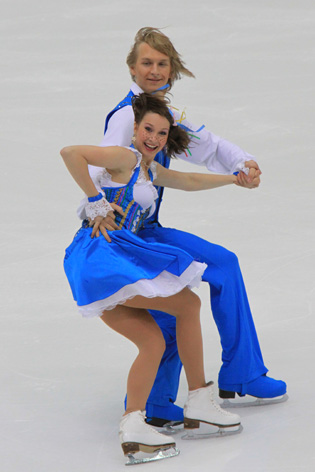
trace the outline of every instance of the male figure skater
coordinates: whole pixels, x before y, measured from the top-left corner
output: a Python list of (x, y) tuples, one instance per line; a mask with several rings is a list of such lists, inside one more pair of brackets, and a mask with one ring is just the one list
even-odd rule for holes
[[(254, 397), (254, 404), (273, 403), (286, 400), (286, 385), (283, 381), (272, 379), (266, 375), (268, 371), (264, 364), (237, 257), (228, 250), (188, 233), (174, 229), (162, 227), (157, 219), (164, 189), (158, 188), (159, 198), (156, 211), (138, 235), (145, 240), (162, 242), (180, 247), (208, 266), (202, 279), (210, 285), (212, 313), (219, 332), (222, 348), (222, 366), (219, 373), (219, 397), (234, 402), (236, 393), (247, 398)], [(127, 59), (133, 83), (128, 94), (106, 117), (104, 137), (100, 146), (109, 146), (113, 145), (130, 146), (133, 134), (134, 121), (131, 100), (134, 95), (143, 92), (163, 94), (173, 86), (174, 81), (184, 75), (195, 77), (186, 67), (168, 37), (157, 29), (147, 27), (139, 30)], [(223, 174), (238, 173), (238, 184), (246, 188), (256, 188), (260, 182), (260, 169), (253, 157), (235, 145), (207, 131), (204, 127), (198, 128), (174, 112), (174, 120), (191, 132), (192, 139), (188, 154), (177, 155), (181, 159), (204, 166), (210, 171)], [(183, 421), (183, 410), (174, 403), (177, 395), (181, 365), (177, 350), (176, 339), (176, 320), (171, 316), (164, 313), (151, 311), (152, 315), (161, 328), (166, 341), (166, 348), (155, 383), (146, 406), (147, 422), (160, 427), (168, 423), (179, 423)], [(110, 238), (106, 230), (116, 230), (115, 217), (112, 211), (103, 221), (101, 232), (109, 242)], [(170, 161), (164, 153), (159, 153), (156, 158), (160, 164), (169, 167)], [(100, 169), (90, 167), (90, 174), (96, 183)], [(82, 206), (78, 214), (84, 218)]]

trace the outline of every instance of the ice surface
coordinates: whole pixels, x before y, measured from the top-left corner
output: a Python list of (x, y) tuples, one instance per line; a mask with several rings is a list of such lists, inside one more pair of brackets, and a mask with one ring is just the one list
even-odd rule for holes
[[(94, 472), (126, 470), (117, 435), (130, 358), (135, 355), (135, 348), (98, 321), (84, 321), (76, 312), (62, 267), (63, 253), (78, 226), (75, 210), (81, 194), (69, 176), (59, 156), (59, 149), (66, 144), (98, 144), (101, 139), (105, 114), (128, 92), (130, 80), (125, 60), (135, 33), (142, 26), (164, 27), (197, 79), (186, 78), (175, 85), (173, 103), (185, 111), (191, 120), (236, 143), (256, 156), (263, 172), (261, 188), (253, 191), (235, 188), (226, 188), (195, 195), (167, 190), (161, 216), (163, 224), (190, 231), (233, 250), (239, 256), (265, 360), (271, 375), (287, 381), (290, 399), (287, 403), (261, 408), (241, 409), (244, 432), (234, 437), (190, 442), (177, 440), (182, 454), (172, 460), (141, 466), (145, 469), (164, 471), (309, 472), (315, 468), (314, 430), (315, 292), (314, 102), (315, 8), (313, 0), (268, 0), (261, 2), (244, 0), (148, 1), (68, 0), (2, 0), (0, 25), (1, 45), (1, 198), (1, 347), (0, 436), (1, 470), (8, 472)], [(219, 340), (209, 309), (208, 290), (204, 285), (199, 291), (203, 304), (203, 323), (207, 377), (215, 380), (220, 366)], [(184, 404), (186, 384), (183, 378), (177, 403)], [(173, 168), (188, 169), (189, 165), (179, 162)]]

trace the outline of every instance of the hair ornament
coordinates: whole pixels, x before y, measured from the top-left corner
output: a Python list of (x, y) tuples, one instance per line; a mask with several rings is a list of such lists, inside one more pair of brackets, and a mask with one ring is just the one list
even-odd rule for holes
[(179, 120), (179, 124), (181, 124), (184, 119), (185, 121), (186, 117), (186, 107), (182, 112)]
[(172, 109), (174, 107), (169, 107), (170, 114), (172, 115), (173, 119), (173, 125), (171, 126), (177, 126), (177, 122), (175, 118), (175, 115)]

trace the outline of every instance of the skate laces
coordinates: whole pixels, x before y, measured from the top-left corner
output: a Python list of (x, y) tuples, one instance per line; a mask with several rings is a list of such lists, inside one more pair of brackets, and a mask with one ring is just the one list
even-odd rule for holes
[(210, 397), (210, 402), (211, 400), (212, 405), (217, 411), (226, 416), (234, 416), (234, 414), (228, 411), (221, 408), (221, 407), (214, 398), (214, 393), (212, 388), (209, 388), (208, 392)]
[[(214, 382), (211, 381), (206, 384), (206, 386), (191, 392), (192, 395), (197, 394), (197, 392), (201, 390), (206, 389), (206, 391), (209, 396), (212, 407), (216, 410), (222, 415), (229, 417), (233, 417), (236, 416), (232, 413), (226, 410), (222, 409), (220, 405), (218, 403), (214, 398), (214, 393), (213, 388)], [(187, 407), (187, 404), (184, 406)]]

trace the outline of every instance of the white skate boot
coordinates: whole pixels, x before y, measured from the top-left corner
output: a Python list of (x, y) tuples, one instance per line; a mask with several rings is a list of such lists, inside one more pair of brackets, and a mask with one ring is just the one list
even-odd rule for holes
[[(120, 424), (119, 436), (124, 455), (128, 457), (129, 461), (125, 465), (132, 465), (174, 457), (180, 453), (176, 446), (174, 439), (170, 436), (165, 436), (157, 431), (145, 422), (145, 411), (138, 410), (130, 413), (122, 417)], [(144, 454), (140, 454), (140, 457), (135, 458), (133, 454), (142, 452), (152, 454), (145, 456)], [(152, 453), (157, 453), (153, 455), (153, 457)]]
[(213, 397), (213, 382), (209, 382), (206, 386), (189, 392), (187, 401), (184, 407), (184, 427), (187, 433), (181, 439), (197, 439), (209, 437), (215, 437), (239, 433), (242, 429), (239, 415), (231, 413), (222, 409)]

